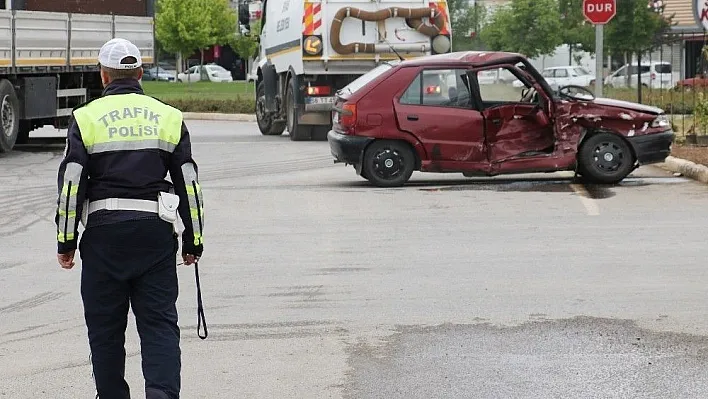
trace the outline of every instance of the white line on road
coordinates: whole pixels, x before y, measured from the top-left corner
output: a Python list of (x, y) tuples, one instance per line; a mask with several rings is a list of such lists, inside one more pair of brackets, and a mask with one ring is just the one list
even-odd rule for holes
[(595, 216), (599, 215), (600, 211), (596, 201), (591, 198), (586, 188), (581, 184), (570, 184), (570, 186), (573, 190), (578, 195), (580, 199), (587, 211), (588, 215)]
[[(589, 193), (583, 184), (579, 184), (571, 183), (569, 185), (574, 192), (578, 195), (578, 197), (587, 211), (588, 215), (595, 216), (599, 215), (600, 213), (599, 207), (596, 201), (591, 198)], [(570, 171), (563, 171), (558, 173), (564, 177), (574, 177), (574, 172)]]

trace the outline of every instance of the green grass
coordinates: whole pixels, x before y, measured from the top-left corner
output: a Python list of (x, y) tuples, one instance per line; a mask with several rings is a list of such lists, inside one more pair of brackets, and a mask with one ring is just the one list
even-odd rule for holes
[(252, 97), (255, 92), (254, 84), (240, 81), (227, 83), (204, 82), (178, 83), (147, 81), (142, 83), (145, 93), (149, 95), (160, 99), (164, 101), (169, 100), (201, 99), (218, 100), (232, 100), (241, 97)]
[(141, 83), (146, 94), (157, 98), (185, 112), (237, 113), (242, 114), (255, 114), (255, 88), (253, 83), (239, 82), (220, 83), (208, 82), (175, 83), (149, 81)]

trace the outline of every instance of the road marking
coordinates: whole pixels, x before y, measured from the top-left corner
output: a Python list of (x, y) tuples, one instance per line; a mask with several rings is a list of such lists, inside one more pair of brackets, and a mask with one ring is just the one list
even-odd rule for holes
[[(591, 198), (590, 194), (583, 184), (570, 183), (569, 186), (578, 196), (583, 205), (586, 209), (588, 215), (595, 216), (599, 215), (600, 213), (599, 207), (596, 201)], [(571, 178), (575, 176), (575, 172), (570, 171), (557, 172), (563, 177)]]
[(581, 184), (570, 184), (570, 186), (573, 190), (578, 195), (580, 199), (587, 211), (588, 215), (595, 216), (599, 215), (599, 207), (596, 201), (591, 198), (589, 193), (585, 187)]

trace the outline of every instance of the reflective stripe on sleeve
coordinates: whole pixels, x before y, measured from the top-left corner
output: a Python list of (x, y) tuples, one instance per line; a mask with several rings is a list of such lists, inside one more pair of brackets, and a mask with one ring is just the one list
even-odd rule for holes
[(177, 145), (160, 139), (141, 139), (143, 140), (129, 141), (117, 141), (98, 143), (91, 146), (87, 147), (88, 154), (93, 154), (112, 151), (124, 151), (150, 149), (158, 149), (170, 152), (173, 152)]
[(76, 217), (77, 207), (77, 196), (79, 189), (79, 185), (83, 168), (80, 164), (74, 163), (68, 163), (65, 169), (62, 188), (59, 199), (59, 203), (57, 211), (59, 216), (57, 240), (62, 243), (73, 240), (75, 236)]
[(204, 225), (204, 206), (201, 188), (198, 182), (197, 173), (192, 163), (184, 163), (181, 167), (185, 183), (190, 210), (190, 215), (193, 227), (194, 241), (194, 245), (197, 246), (203, 243), (202, 233)]

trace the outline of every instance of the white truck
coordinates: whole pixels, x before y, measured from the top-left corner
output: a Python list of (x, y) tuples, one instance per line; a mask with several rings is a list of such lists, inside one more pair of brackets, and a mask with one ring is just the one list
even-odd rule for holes
[(15, 144), (26, 142), (32, 130), (47, 125), (60, 129), (67, 127), (73, 107), (101, 94), (102, 88), (97, 62), (98, 53), (103, 43), (114, 37), (122, 37), (132, 41), (140, 48), (146, 68), (154, 61), (154, 40), (153, 17), (149, 16), (74, 13), (16, 10), (4, 10), (0, 11), (0, 152), (10, 152)]
[(261, 17), (262, 29), (259, 38), (259, 54), (256, 61), (256, 113), (259, 129), (263, 135), (281, 135), (287, 127), (291, 140), (325, 140), (332, 123), (332, 109), (335, 92), (375, 67), (382, 61), (451, 52), (452, 36), (447, 0), (264, 0)]

